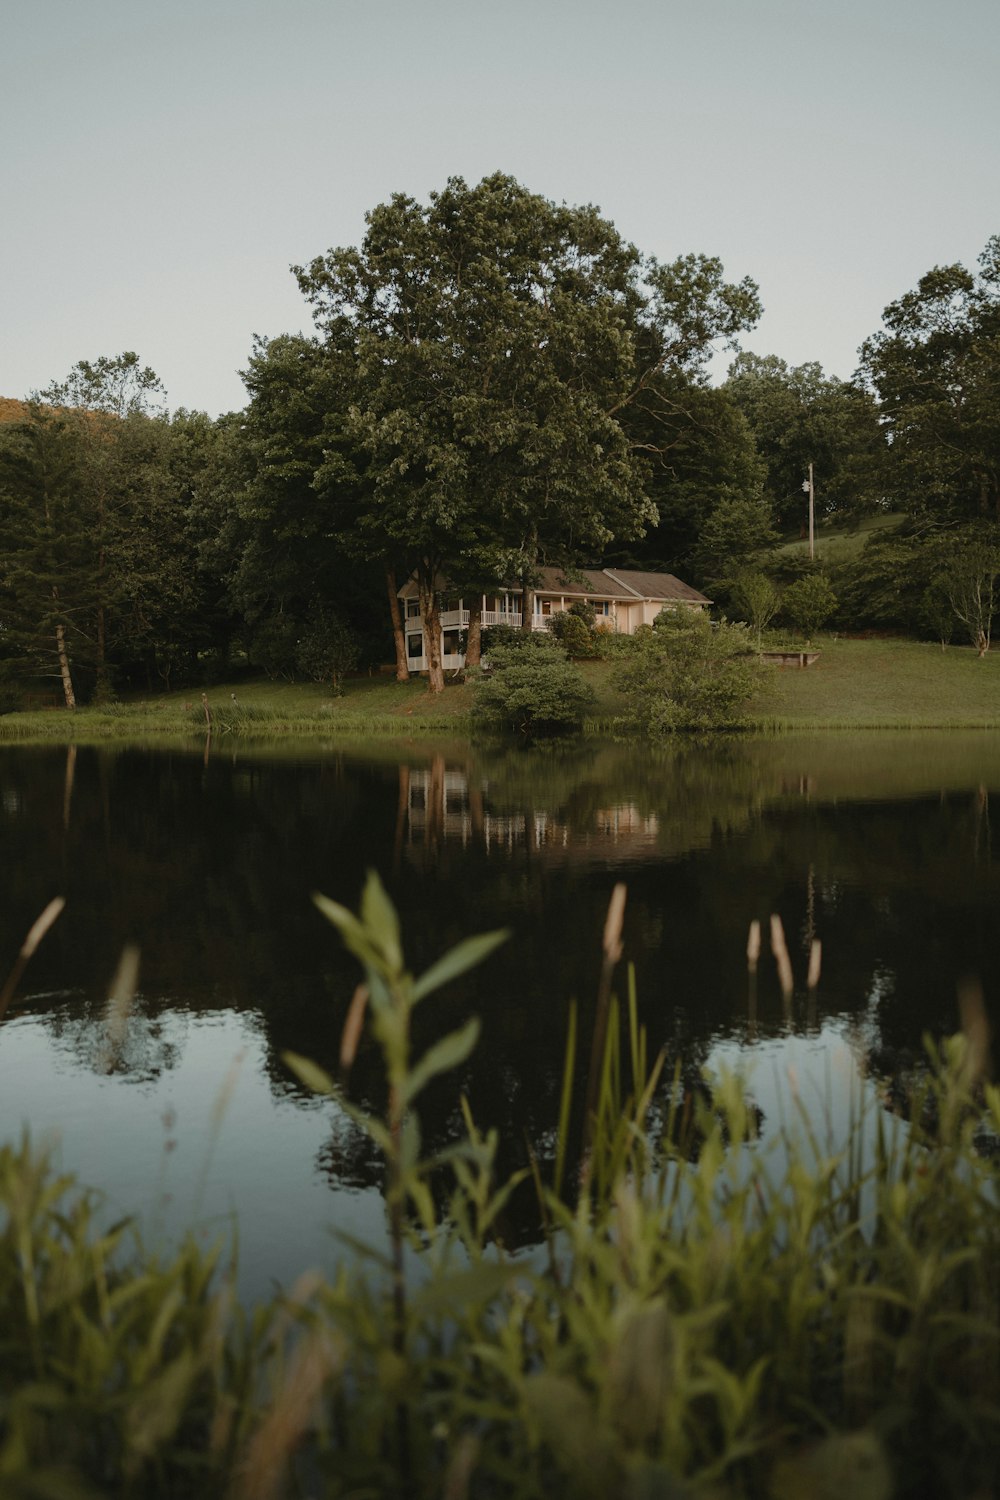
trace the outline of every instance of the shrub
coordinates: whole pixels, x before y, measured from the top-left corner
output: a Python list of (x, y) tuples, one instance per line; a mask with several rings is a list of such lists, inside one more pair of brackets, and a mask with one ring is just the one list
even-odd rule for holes
[(653, 734), (676, 730), (711, 730), (737, 728), (746, 722), (746, 707), (769, 679), (755, 652), (746, 626), (712, 623), (703, 611), (662, 611), (652, 631), (634, 637), (634, 649), (618, 674), (618, 684), (628, 699), (634, 716), (646, 731)]
[(472, 714), (476, 722), (496, 728), (511, 729), (529, 736), (549, 735), (579, 730), (586, 712), (596, 701), (594, 692), (570, 662), (562, 646), (546, 632), (510, 632), (510, 638), (500, 645), (490, 644), (485, 661), (489, 670), (476, 679)]
[(758, 652), (761, 648), (763, 633), (781, 607), (781, 595), (772, 580), (765, 574), (759, 571), (749, 571), (739, 575), (735, 581), (732, 590), (733, 603), (746, 619), (755, 634)]
[(574, 605), (571, 610), (558, 612), (551, 617), (549, 628), (550, 634), (559, 641), (570, 658), (577, 659), (592, 657), (595, 653), (594, 631)]
[(827, 577), (821, 573), (812, 573), (804, 576), (787, 588), (782, 599), (782, 615), (809, 640), (834, 613), (837, 607), (838, 600)]
[(298, 640), (295, 655), (296, 667), (305, 675), (318, 683), (330, 683), (333, 694), (340, 694), (342, 676), (356, 667), (360, 652), (360, 644), (354, 631), (336, 615), (326, 615), (317, 620)]

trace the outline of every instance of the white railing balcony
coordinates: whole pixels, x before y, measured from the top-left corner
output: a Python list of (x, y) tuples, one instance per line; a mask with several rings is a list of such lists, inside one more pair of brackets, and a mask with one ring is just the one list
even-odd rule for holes
[(521, 612), (506, 611), (484, 610), (482, 616), (482, 623), (484, 627), (490, 626), (503, 625), (519, 628), (521, 624)]

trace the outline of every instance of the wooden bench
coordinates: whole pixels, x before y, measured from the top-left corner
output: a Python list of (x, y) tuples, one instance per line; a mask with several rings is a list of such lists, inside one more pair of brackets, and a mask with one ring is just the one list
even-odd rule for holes
[(819, 651), (764, 651), (762, 655), (762, 659), (782, 667), (790, 667), (805, 668), (811, 666), (817, 661), (820, 654)]

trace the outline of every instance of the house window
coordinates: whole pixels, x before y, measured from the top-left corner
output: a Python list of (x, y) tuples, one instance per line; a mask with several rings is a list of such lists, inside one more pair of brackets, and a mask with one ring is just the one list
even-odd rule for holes
[(456, 655), (460, 653), (460, 632), (456, 630), (448, 630), (443, 633), (443, 651), (444, 655)]
[(406, 601), (406, 619), (418, 618), (420, 614), (420, 608), (419, 599), (409, 597)]
[(407, 653), (410, 658), (419, 658), (422, 654), (422, 637), (418, 635), (409, 635), (407, 638)]
[(594, 601), (594, 607), (596, 615), (606, 617), (611, 614), (611, 605), (609, 601)]

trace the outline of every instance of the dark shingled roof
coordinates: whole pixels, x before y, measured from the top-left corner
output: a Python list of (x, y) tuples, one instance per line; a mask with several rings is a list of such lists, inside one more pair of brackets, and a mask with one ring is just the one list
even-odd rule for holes
[(573, 569), (571, 575), (567, 575), (561, 568), (544, 567), (539, 569), (540, 580), (535, 587), (535, 592), (563, 594), (567, 597), (577, 597), (627, 600), (636, 597), (628, 588), (604, 571), (592, 569)]
[(618, 569), (575, 569), (570, 577), (559, 568), (542, 568), (535, 592), (562, 593), (567, 597), (632, 600), (639, 599), (707, 605), (713, 601), (671, 574)]
[(616, 569), (606, 569), (606, 573), (646, 599), (708, 604), (713, 601), (672, 574)]

